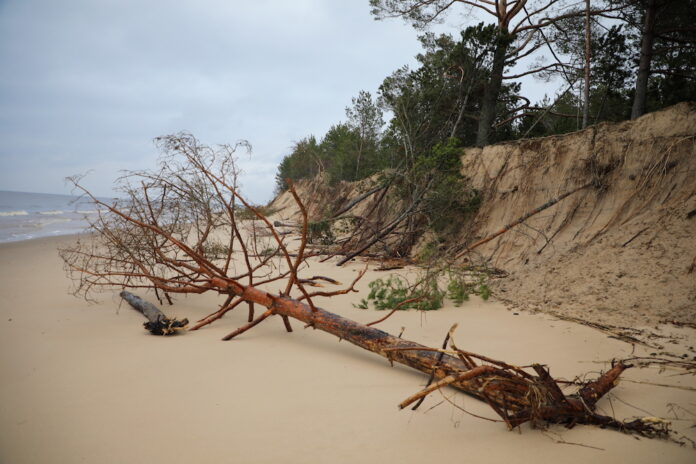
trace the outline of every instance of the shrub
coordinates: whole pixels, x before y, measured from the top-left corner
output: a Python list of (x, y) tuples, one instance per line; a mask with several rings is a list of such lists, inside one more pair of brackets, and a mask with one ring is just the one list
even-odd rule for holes
[(331, 221), (318, 221), (308, 223), (308, 235), (307, 239), (309, 243), (317, 243), (325, 245), (329, 245), (335, 243), (335, 237), (331, 228)]
[(357, 308), (367, 309), (371, 301), (376, 310), (393, 309), (400, 304), (409, 299), (418, 299), (418, 300), (404, 304), (399, 309), (435, 310), (442, 307), (445, 294), (439, 287), (435, 277), (426, 277), (413, 286), (409, 286), (406, 280), (398, 276), (394, 275), (385, 280), (379, 279), (369, 283), (370, 291), (366, 299), (362, 299)]

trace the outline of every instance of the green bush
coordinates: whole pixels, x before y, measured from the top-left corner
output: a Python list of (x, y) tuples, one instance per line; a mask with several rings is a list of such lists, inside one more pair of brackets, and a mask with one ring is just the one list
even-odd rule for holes
[(390, 276), (387, 280), (379, 279), (369, 283), (370, 291), (366, 299), (362, 299), (360, 304), (355, 307), (363, 309), (368, 309), (370, 301), (377, 310), (393, 309), (404, 301), (411, 299), (418, 298), (418, 300), (404, 304), (398, 309), (436, 310), (442, 307), (445, 294), (438, 286), (436, 278), (427, 278), (422, 280), (414, 286), (409, 286), (406, 280), (398, 276)]
[(438, 283), (438, 273), (428, 273), (414, 285), (410, 285), (404, 278), (393, 274), (387, 279), (377, 279), (369, 283), (370, 291), (367, 297), (362, 299), (359, 304), (354, 306), (361, 309), (368, 309), (371, 303), (376, 310), (389, 310), (395, 308), (404, 301), (417, 298), (419, 300), (403, 304), (399, 309), (435, 310), (442, 308), (445, 296), (454, 302), (455, 307), (461, 306), (472, 294), (480, 296), (484, 300), (488, 300), (492, 292), (487, 284), (488, 274), (479, 270), (467, 269), (446, 270), (448, 280), (446, 291), (441, 289)]
[[(255, 220), (259, 217), (250, 209), (242, 206), (238, 206), (235, 210), (235, 215), (237, 219), (242, 220)], [(279, 211), (279, 209), (267, 206), (258, 206), (254, 207), (262, 216), (267, 217)]]
[(463, 302), (468, 300), (470, 295), (473, 294), (480, 296), (484, 301), (490, 299), (491, 291), (487, 284), (487, 278), (485, 274), (479, 273), (472, 275), (462, 272), (450, 272), (449, 281), (447, 288), (447, 297), (452, 300), (455, 306), (460, 306)]
[(308, 235), (307, 239), (309, 243), (315, 244), (317, 243), (325, 245), (329, 245), (335, 243), (335, 237), (331, 228), (331, 221), (318, 221), (316, 222), (309, 222), (308, 227)]

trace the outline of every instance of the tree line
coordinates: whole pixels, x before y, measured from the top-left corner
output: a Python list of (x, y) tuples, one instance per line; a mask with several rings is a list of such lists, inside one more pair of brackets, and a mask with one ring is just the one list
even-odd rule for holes
[[(646, 113), (686, 100), (696, 100), (696, 0), (586, 0), (581, 3), (565, 0), (370, 0), (371, 11), (376, 19), (402, 18), (420, 31), (421, 53), (417, 55), (417, 67), (402, 66), (384, 79), (375, 96), (361, 90), (346, 109), (346, 120), (333, 125), (320, 139), (312, 135), (295, 142), (290, 153), (280, 163), (277, 175), (277, 189), (286, 189), (285, 179), (311, 178), (322, 172), (330, 183), (359, 180), (386, 169), (408, 171), (441, 152), (441, 146), (481, 146), (502, 141), (564, 133), (604, 121), (632, 120)], [(542, 80), (563, 82), (558, 94), (533, 103), (525, 96), (519, 78), (532, 74)], [(428, 27), (448, 15), (459, 14), (466, 20), (478, 12), (487, 20), (465, 26), (458, 36), (428, 32)], [(519, 63), (524, 70), (514, 73), (510, 70)]]

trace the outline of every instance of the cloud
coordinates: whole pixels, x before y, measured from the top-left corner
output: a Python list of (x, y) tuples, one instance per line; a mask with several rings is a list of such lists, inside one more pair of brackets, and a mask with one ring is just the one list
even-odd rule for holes
[(224, 0), (135, 1), (127, 0), (6, 0), (0, 4), (0, 141), (0, 189), (63, 193), (64, 176), (94, 170), (87, 178), (101, 195), (111, 195), (109, 186), (120, 170), (154, 167), (157, 154), (151, 141), (155, 136), (189, 130), (206, 144), (233, 143), (239, 139), (249, 140), (255, 149), (252, 157), (240, 161), (246, 174), (241, 178), (248, 196), (255, 202), (268, 201), (273, 190), (275, 167), (294, 141), (312, 133), (320, 137), (333, 124), (345, 119), (344, 109), (360, 90), (375, 91), (385, 76), (413, 59), (420, 50), (416, 31), (398, 20), (374, 22), (367, 1), (305, 0), (257, 0), (250, 2)]
[(98, 194), (110, 195), (107, 185), (118, 175), (118, 168), (153, 167), (157, 155), (151, 142), (153, 137), (182, 130), (190, 131), (207, 144), (226, 143), (247, 138), (254, 146), (254, 156), (241, 161), (246, 174), (242, 179), (252, 200), (263, 203), (271, 196), (275, 167), (293, 141), (312, 133), (320, 135), (332, 124), (344, 118), (343, 109), (360, 89), (375, 90), (384, 76), (413, 57), (419, 48), (414, 30), (397, 22), (376, 23), (370, 16), (367, 2), (258, 0), (251, 2), (213, 0), (199, 1), (94, 1), (8, 0), (0, 5), (0, 158), (4, 167), (0, 176), (0, 189), (63, 192), (63, 176), (92, 169)]

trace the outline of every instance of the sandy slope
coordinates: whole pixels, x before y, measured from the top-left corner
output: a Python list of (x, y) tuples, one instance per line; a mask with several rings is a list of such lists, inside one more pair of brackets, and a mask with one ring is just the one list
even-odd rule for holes
[[(569, 430), (553, 427), (546, 433), (523, 426), (522, 433), (507, 432), (504, 425), (470, 417), (434, 395), (416, 412), (397, 411), (396, 404), (424, 384), (424, 376), (406, 368), (390, 367), (384, 359), (317, 331), (303, 330), (296, 322), (294, 334), (284, 333), (281, 322), (273, 318), (235, 341), (219, 342), (220, 337), (245, 322), (244, 312), (233, 313), (207, 329), (173, 338), (152, 337), (141, 329), (141, 316), (107, 294), (101, 304), (91, 305), (67, 295), (68, 284), (55, 250), (62, 238), (0, 245), (0, 463), (195, 463), (432, 462), (695, 462), (696, 450), (661, 441), (640, 439), (585, 426)], [(383, 324), (382, 329), (397, 333), (403, 325), (406, 338), (437, 346), (453, 322), (461, 324), (456, 338), (462, 347), (515, 363), (546, 362), (555, 376), (568, 378), (606, 368), (600, 361), (629, 356), (633, 347), (589, 328), (555, 320), (548, 315), (514, 314), (496, 303), (475, 301), (460, 308), (449, 307), (434, 313), (403, 312)], [(683, 418), (673, 424), (696, 439), (694, 425), (696, 409), (695, 392), (624, 382), (599, 406), (619, 417), (651, 415)], [(695, 378), (668, 371), (661, 374), (655, 369), (627, 370), (625, 379), (696, 387)], [(213, 295), (180, 300), (169, 312), (196, 320), (216, 308)], [(325, 308), (367, 323), (382, 314), (351, 308), (352, 295), (322, 302)], [(313, 266), (311, 272), (349, 281), (359, 265), (341, 270), (326, 264)], [(485, 406), (447, 391), (446, 395), (473, 412), (493, 417)], [(683, 342), (694, 344), (694, 331), (682, 330)], [(557, 444), (558, 440), (586, 445)], [(361, 282), (365, 289), (373, 274)]]
[[(662, 110), (649, 113), (634, 121), (598, 124), (569, 134), (508, 142), (463, 150), (462, 173), (480, 193), (483, 202), (475, 217), (470, 219), (454, 218), (461, 223), (458, 236), (449, 237), (451, 244), (462, 249), (493, 233), (558, 196), (584, 185), (589, 185), (478, 248), (466, 258), (506, 271), (511, 277), (493, 281), (494, 294), (516, 308), (556, 312), (592, 321), (622, 326), (652, 324), (668, 321), (696, 323), (696, 232), (696, 103), (685, 102)], [(311, 181), (298, 182), (298, 192), (307, 204), (312, 220), (324, 219), (329, 211), (338, 211), (372, 187), (375, 179), (328, 185), (319, 177)], [(372, 220), (386, 224), (396, 217), (402, 208), (394, 197), (387, 195), (383, 201), (375, 194), (352, 210), (350, 214), (363, 215), (375, 208)], [(299, 222), (299, 211), (288, 191), (275, 198), (273, 205), (291, 221)], [(415, 257), (433, 238), (426, 233), (411, 254)]]
[(689, 271), (696, 253), (696, 103), (683, 103), (647, 114), (636, 120), (614, 124), (603, 123), (570, 134), (490, 145), (482, 149), (467, 149), (462, 159), (464, 174), (471, 177), (473, 185), (483, 192), (484, 202), (476, 218), (476, 237), (464, 239), (467, 244), (488, 235), (561, 194), (592, 182), (592, 187), (581, 190), (475, 251), (490, 264), (510, 272), (510, 278), (502, 280), (494, 288), (498, 295), (521, 307), (560, 312), (591, 320), (623, 325), (655, 323), (665, 320), (696, 323), (696, 273)]

